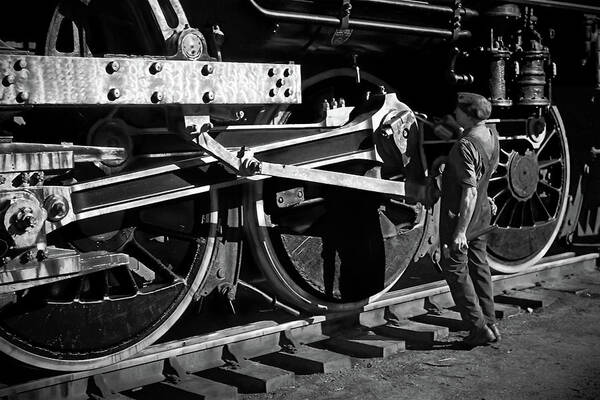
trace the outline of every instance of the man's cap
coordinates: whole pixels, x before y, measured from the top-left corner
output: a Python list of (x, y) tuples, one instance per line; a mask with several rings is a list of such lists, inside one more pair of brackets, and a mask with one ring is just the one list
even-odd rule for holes
[(492, 109), (492, 105), (485, 97), (478, 94), (466, 92), (458, 92), (457, 97), (458, 107), (464, 112), (471, 117), (478, 120), (482, 121), (487, 119), (490, 117)]

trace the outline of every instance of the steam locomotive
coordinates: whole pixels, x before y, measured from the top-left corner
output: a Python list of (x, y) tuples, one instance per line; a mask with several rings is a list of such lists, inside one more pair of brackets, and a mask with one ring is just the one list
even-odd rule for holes
[(600, 227), (593, 189), (600, 65), (599, 7), (591, 0), (568, 1), (538, 0), (492, 1), (430, 0), (61, 0), (48, 2), (6, 2), (0, 31), (0, 216), (0, 351), (39, 368), (68, 371), (101, 367), (130, 357), (162, 336), (190, 305), (216, 292), (230, 302), (240, 285), (264, 292), (295, 309), (313, 314), (357, 310), (391, 288), (411, 263), (426, 258), (439, 261), (436, 204), (428, 195), (437, 158), (448, 152), (453, 140), (437, 135), (459, 89), (484, 93), (495, 107), (488, 125), (500, 134), (501, 158), (488, 193), (498, 206), (487, 246), (492, 267), (501, 274), (526, 270), (542, 258), (557, 239), (572, 246), (595, 244)]

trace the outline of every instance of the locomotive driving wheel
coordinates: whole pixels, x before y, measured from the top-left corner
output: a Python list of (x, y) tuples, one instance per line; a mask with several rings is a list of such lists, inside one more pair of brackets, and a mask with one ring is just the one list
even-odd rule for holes
[[(70, 224), (47, 235), (48, 244), (77, 250), (83, 255), (92, 251), (129, 255), (129, 263), (103, 271), (4, 295), (0, 299), (0, 350), (30, 365), (47, 369), (68, 371), (98, 368), (126, 359), (158, 339), (177, 321), (201, 287), (215, 253), (218, 213), (211, 206), (217, 203), (217, 194), (212, 192), (201, 196), (118, 212)], [(142, 12), (133, 1), (85, 1), (59, 1), (51, 21), (45, 48), (48, 55), (100, 56), (105, 52), (135, 54), (156, 54), (161, 48), (160, 40), (153, 45), (148, 44), (157, 36), (147, 34), (153, 24), (140, 19)], [(84, 168), (76, 167), (71, 176), (81, 182), (108, 174), (118, 179), (118, 173), (128, 172), (128, 166), (96, 166), (83, 164)], [(136, 24), (140, 26), (140, 35), (131, 38), (137, 43), (127, 43), (120, 28), (134, 32)], [(90, 121), (103, 117), (104, 113), (92, 110), (84, 116)], [(33, 125), (43, 123), (44, 114), (29, 115)], [(100, 25), (86, 17), (102, 18), (104, 22)], [(80, 132), (73, 132), (71, 141), (80, 140)], [(93, 12), (86, 12), (85, 7), (96, 7)], [(62, 112), (63, 120), (72, 114)], [(54, 132), (48, 132), (51, 139)]]
[(552, 106), (543, 118), (528, 119), (527, 135), (504, 136), (500, 131), (501, 147), (499, 167), (491, 179), (488, 194), (496, 203), (498, 211), (492, 221), (496, 228), (488, 236), (488, 249), (490, 266), (499, 272), (511, 273), (525, 270), (542, 258), (551, 246), (559, 231), (567, 208), (570, 173), (569, 151), (564, 126), (557, 108)]
[(122, 214), (113, 214), (84, 222), (57, 231), (48, 238), (51, 244), (61, 244), (65, 241), (82, 253), (100, 250), (130, 255), (129, 265), (118, 266), (112, 269), (16, 293), (4, 300), (0, 310), (0, 349), (27, 364), (54, 370), (75, 370), (97, 368), (129, 357), (153, 342), (167, 331), (182, 314), (200, 287), (209, 267), (215, 246), (217, 212), (205, 213), (210, 209), (209, 204), (217, 200), (208, 198), (180, 201), (140, 209)]
[(336, 312), (354, 310), (368, 303), (391, 288), (405, 270), (416, 252), (423, 232), (425, 214), (420, 206), (410, 206), (376, 194), (317, 185), (306, 185), (286, 190), (287, 194), (303, 192), (304, 201), (294, 206), (281, 208), (281, 189), (289, 187), (289, 182), (274, 181), (264, 184), (256, 184), (247, 192), (245, 208), (248, 236), (257, 264), (271, 283), (270, 287), (280, 298), (304, 310), (311, 312)]
[[(340, 312), (359, 309), (387, 291), (395, 284), (416, 254), (425, 229), (426, 209), (420, 205), (410, 205), (385, 195), (304, 182), (270, 179), (263, 182), (257, 182), (247, 187), (244, 208), (247, 237), (257, 265), (269, 282), (268, 288), (287, 303), (309, 312)], [(360, 95), (356, 92), (355, 71), (350, 69), (338, 69), (325, 72), (306, 80), (303, 86), (303, 105), (291, 107), (286, 111), (286, 118), (295, 122), (315, 119), (314, 114), (326, 100), (345, 98), (350, 105), (360, 103)], [(334, 171), (381, 178), (379, 167), (372, 162), (354, 160), (331, 166)], [(363, 72), (363, 88), (377, 93), (384, 82)]]

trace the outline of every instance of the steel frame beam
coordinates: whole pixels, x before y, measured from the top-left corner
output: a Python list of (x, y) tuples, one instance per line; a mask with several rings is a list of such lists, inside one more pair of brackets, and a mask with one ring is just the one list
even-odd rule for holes
[(18, 107), (35, 105), (54, 106), (66, 105), (75, 106), (176, 104), (301, 104), (301, 74), (299, 65), (289, 64), (184, 61), (142, 57), (131, 58), (120, 56), (107, 58), (25, 55), (0, 53), (0, 107)]

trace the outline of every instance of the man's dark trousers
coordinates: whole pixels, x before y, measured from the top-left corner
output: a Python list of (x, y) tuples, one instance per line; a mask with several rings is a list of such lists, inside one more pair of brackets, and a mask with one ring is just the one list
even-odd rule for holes
[(448, 258), (442, 258), (442, 265), (444, 274), (450, 288), (453, 299), (464, 321), (468, 323), (470, 328), (480, 328), (487, 324), (495, 323), (493, 292), (489, 266), (487, 262), (486, 247), (486, 238), (480, 237), (468, 242), (469, 247), (466, 253), (450, 249)]

